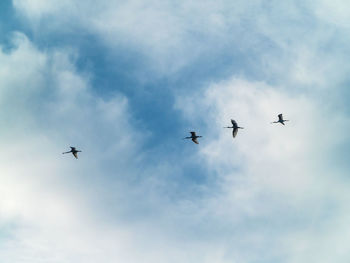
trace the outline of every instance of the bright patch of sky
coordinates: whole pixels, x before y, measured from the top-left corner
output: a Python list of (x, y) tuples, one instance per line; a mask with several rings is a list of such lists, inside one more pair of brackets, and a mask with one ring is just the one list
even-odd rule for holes
[[(350, 111), (348, 107), (350, 6), (345, 0), (331, 1), (235, 1), (108, 0), (95, 1), (65, 0), (5, 0), (0, 3), (0, 234), (0, 262), (9, 263), (59, 262), (64, 263), (122, 262), (127, 263), (151, 262), (264, 263), (349, 262), (349, 220), (350, 182), (348, 175)], [(244, 127), (233, 141), (230, 130), (221, 128), (230, 124), (231, 117)], [(203, 135), (198, 145), (182, 140), (192, 129)], [(72, 145), (82, 150), (78, 159), (60, 154)], [(286, 126), (270, 124), (280, 112), (289, 120)]]

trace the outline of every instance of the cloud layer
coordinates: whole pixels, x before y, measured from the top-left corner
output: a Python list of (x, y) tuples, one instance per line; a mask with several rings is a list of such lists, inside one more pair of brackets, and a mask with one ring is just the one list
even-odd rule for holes
[[(185, 262), (299, 262), (348, 262), (348, 208), (347, 151), (349, 119), (344, 101), (348, 79), (347, 10), (345, 1), (314, 3), (310, 1), (279, 2), (245, 1), (192, 2), (152, 1), (146, 4), (141, 1), (74, 1), (14, 0), (13, 5), (27, 32), (12, 33), (10, 44), (0, 52), (1, 159), (0, 200), (1, 262)], [(123, 57), (134, 66), (125, 78), (138, 80), (123, 90), (120, 85), (125, 79), (112, 77), (106, 81), (112, 84), (106, 92), (95, 80), (104, 77), (103, 72), (124, 65), (115, 58)], [(98, 70), (84, 60), (83, 34), (89, 35), (94, 56), (111, 58)], [(189, 129), (194, 129), (203, 136), (199, 146), (179, 140)], [(233, 141), (230, 130), (221, 128), (228, 125), (232, 117), (244, 128)], [(79, 160), (60, 154), (72, 145), (82, 150)], [(289, 121), (286, 126), (269, 124), (282, 112)], [(136, 118), (135, 109), (150, 111), (145, 119)], [(146, 96), (150, 101), (149, 108), (141, 106)], [(129, 94), (140, 93), (136, 99)]]

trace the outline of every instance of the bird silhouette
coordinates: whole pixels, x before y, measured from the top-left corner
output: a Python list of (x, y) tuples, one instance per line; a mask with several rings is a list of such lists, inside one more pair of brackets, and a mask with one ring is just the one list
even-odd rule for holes
[(280, 124), (285, 125), (284, 122), (288, 121), (290, 120), (285, 120), (284, 121), (283, 116), (284, 115), (280, 114), (278, 116), (278, 121), (270, 122), (273, 123), (282, 123)]
[(226, 128), (231, 128), (233, 129), (232, 134), (233, 138), (235, 138), (238, 132), (238, 129), (244, 129), (243, 127), (239, 127), (236, 121), (232, 119), (231, 118), (232, 127), (223, 127)]
[(191, 139), (194, 143), (199, 144), (198, 140), (196, 139), (201, 137), (203, 136), (197, 136), (195, 132), (193, 131), (190, 132), (191, 136), (190, 137), (186, 137), (182, 139)]
[(71, 147), (70, 145), (71, 150), (67, 152), (63, 152), (62, 154), (72, 153), (75, 158), (78, 159), (78, 152), (82, 152), (80, 150), (76, 150), (76, 148), (75, 147)]

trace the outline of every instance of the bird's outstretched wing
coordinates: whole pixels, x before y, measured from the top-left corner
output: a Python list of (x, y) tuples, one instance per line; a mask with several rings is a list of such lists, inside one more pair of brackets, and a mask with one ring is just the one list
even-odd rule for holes
[(192, 138), (192, 141), (197, 144), (199, 144), (199, 141), (198, 143), (197, 138)]
[(283, 121), (283, 115), (281, 114), (278, 115), (279, 121)]
[(231, 118), (231, 122), (234, 128), (238, 126), (236, 121), (232, 119)]
[(238, 128), (234, 128), (232, 133), (233, 137), (234, 138), (235, 138), (238, 132)]
[(74, 157), (77, 159), (78, 159), (78, 155), (77, 152), (73, 152)]
[(192, 131), (190, 132), (191, 134), (191, 136), (195, 137), (196, 135), (196, 133)]

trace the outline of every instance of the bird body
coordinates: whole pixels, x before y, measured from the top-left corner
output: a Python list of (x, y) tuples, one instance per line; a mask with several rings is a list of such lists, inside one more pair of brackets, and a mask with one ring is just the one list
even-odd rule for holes
[(67, 152), (63, 152), (62, 154), (72, 153), (75, 158), (78, 159), (78, 152), (82, 152), (80, 150), (76, 150), (76, 148), (75, 147), (71, 147), (70, 146), (71, 150)]
[(282, 123), (280, 124), (285, 125), (284, 122), (288, 121), (290, 120), (285, 120), (283, 119), (283, 115), (282, 114), (278, 114), (278, 121), (270, 122), (273, 123)]
[(198, 140), (197, 139), (197, 138), (201, 138), (203, 136), (197, 136), (195, 132), (193, 131), (190, 132), (191, 136), (183, 138), (186, 139), (191, 139), (194, 143), (199, 144)]
[(238, 132), (238, 129), (244, 129), (243, 127), (239, 127), (236, 121), (232, 119), (231, 118), (232, 127), (223, 127), (226, 128), (231, 128), (233, 129), (232, 134), (233, 138), (235, 138)]

